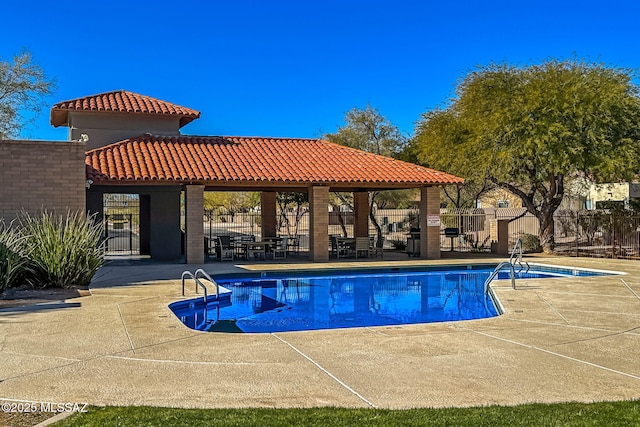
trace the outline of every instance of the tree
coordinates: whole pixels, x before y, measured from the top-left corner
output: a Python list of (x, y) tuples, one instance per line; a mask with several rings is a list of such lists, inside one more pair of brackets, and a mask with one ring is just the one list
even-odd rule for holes
[[(304, 215), (309, 213), (308, 204), (308, 194), (299, 192), (279, 192), (276, 196), (276, 201), (280, 209), (280, 216), (278, 224), (278, 229), (285, 225), (287, 232), (287, 236), (293, 237), (298, 235), (300, 224)], [(293, 231), (291, 230), (291, 226), (288, 214), (289, 210), (294, 211), (295, 217)]]
[(371, 153), (392, 157), (395, 157), (403, 149), (407, 139), (402, 135), (397, 127), (380, 114), (378, 110), (368, 105), (363, 109), (353, 108), (345, 114), (345, 126), (339, 128), (335, 134), (326, 134), (325, 139), (335, 143)]
[[(380, 114), (378, 110), (368, 105), (363, 109), (354, 108), (345, 114), (345, 126), (339, 128), (335, 134), (326, 134), (324, 138), (332, 142), (376, 154), (392, 157), (396, 157), (403, 151), (407, 139), (402, 135), (397, 127)], [(382, 230), (375, 217), (375, 206), (377, 198), (387, 198), (381, 194), (387, 192), (371, 192), (369, 202), (369, 216), (378, 233), (377, 246), (381, 247), (383, 243)], [(347, 196), (338, 194), (337, 196), (346, 204), (352, 207)]]
[(219, 208), (223, 208), (225, 213), (231, 217), (231, 221), (233, 222), (236, 213), (249, 211), (250, 209), (260, 205), (259, 193), (255, 192), (204, 192), (204, 207), (205, 211), (212, 212)]
[(23, 115), (25, 111), (38, 112), (43, 106), (42, 97), (51, 94), (55, 86), (54, 82), (47, 79), (42, 69), (32, 61), (31, 53), (23, 52), (13, 57), (13, 62), (3, 61), (0, 57), (0, 139), (7, 139), (18, 136), (20, 132), (28, 122)]
[(423, 114), (417, 126), (413, 147), (419, 159), (430, 166), (462, 176), (475, 182), (481, 182), (484, 178), (520, 197), (528, 211), (535, 215), (540, 224), (539, 236), (544, 252), (554, 251), (554, 213), (563, 200), (567, 177), (583, 176), (595, 181), (608, 182), (632, 178), (638, 171), (640, 148), (640, 99), (630, 71), (577, 60), (552, 60), (539, 65), (520, 67), (492, 64), (471, 73), (457, 86), (456, 95), (448, 107)]

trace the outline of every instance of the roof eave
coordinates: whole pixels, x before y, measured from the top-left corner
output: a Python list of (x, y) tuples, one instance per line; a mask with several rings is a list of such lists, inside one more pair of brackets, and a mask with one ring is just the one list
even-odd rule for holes
[(68, 124), (68, 110), (64, 109), (59, 109), (55, 107), (51, 109), (50, 116), (50, 124), (55, 127), (64, 126)]

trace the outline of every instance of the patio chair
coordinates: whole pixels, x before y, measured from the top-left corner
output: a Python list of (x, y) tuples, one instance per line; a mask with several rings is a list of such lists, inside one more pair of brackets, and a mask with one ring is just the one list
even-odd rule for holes
[(246, 243), (255, 242), (255, 235), (241, 235), (240, 237), (235, 239), (234, 243), (235, 249), (235, 256), (240, 259), (248, 259), (247, 251), (247, 247)]
[(266, 260), (266, 245), (262, 242), (257, 242), (254, 240), (246, 244), (247, 250), (247, 260), (253, 261), (258, 260)]
[(289, 255), (294, 252), (297, 257), (300, 253), (300, 236), (297, 235), (293, 237), (288, 237), (288, 243), (287, 241), (288, 250), (287, 255)]
[(275, 241), (274, 245), (271, 250), (273, 255), (273, 260), (280, 259), (285, 259), (287, 254), (288, 243), (286, 237), (285, 237)]
[(226, 260), (234, 261), (234, 248), (231, 242), (231, 236), (218, 236), (218, 257), (220, 261), (228, 261)]
[(369, 237), (355, 237), (355, 257), (358, 258), (362, 256), (366, 258), (369, 257), (370, 251), (370, 241)]
[(349, 256), (349, 248), (341, 243), (338, 236), (330, 236), (331, 248), (331, 252), (336, 258), (347, 257)]
[(377, 247), (375, 243), (375, 239), (372, 235), (369, 239), (370, 239), (369, 246), (369, 256), (377, 258), (378, 256), (379, 255), (382, 259), (384, 254), (383, 247)]
[(211, 257), (217, 256), (217, 238), (210, 238), (206, 236), (204, 238), (204, 243), (205, 257), (208, 258), (213, 258)]

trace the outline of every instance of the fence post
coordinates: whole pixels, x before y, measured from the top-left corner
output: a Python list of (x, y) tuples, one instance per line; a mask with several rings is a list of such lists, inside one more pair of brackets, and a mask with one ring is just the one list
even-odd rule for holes
[(504, 255), (509, 255), (509, 219), (490, 219), (491, 235), (491, 252), (495, 254)]
[(133, 216), (132, 214), (128, 214), (128, 218), (129, 238), (129, 252), (132, 253), (133, 251), (133, 226), (132, 222)]
[(575, 256), (578, 257), (579, 255), (579, 250), (580, 230), (580, 216), (581, 214), (579, 210), (576, 214), (576, 218), (575, 239), (574, 241), (575, 245)]

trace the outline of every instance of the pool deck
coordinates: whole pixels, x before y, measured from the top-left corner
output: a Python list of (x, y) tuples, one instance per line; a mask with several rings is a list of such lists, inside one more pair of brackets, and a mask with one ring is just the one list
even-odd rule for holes
[[(534, 257), (532, 262), (621, 271), (627, 275), (543, 280), (521, 279), (514, 291), (507, 280), (492, 283), (506, 313), (493, 319), (443, 323), (263, 334), (232, 334), (197, 332), (185, 328), (166, 306), (181, 298), (180, 276), (186, 264), (160, 264), (108, 265), (101, 270), (91, 286), (91, 296), (0, 311), (0, 399), (104, 405), (145, 405), (179, 407), (309, 407), (326, 406), (394, 408), (505, 405), (540, 402), (624, 400), (640, 398), (640, 261), (555, 257)], [(237, 267), (231, 263), (211, 263), (199, 266), (214, 274), (252, 269), (305, 268), (308, 264), (261, 264), (251, 267)], [(397, 264), (420, 265), (503, 261), (499, 259), (408, 261)], [(386, 261), (353, 264), (357, 266), (386, 265)], [(339, 268), (352, 266), (341, 261)]]

